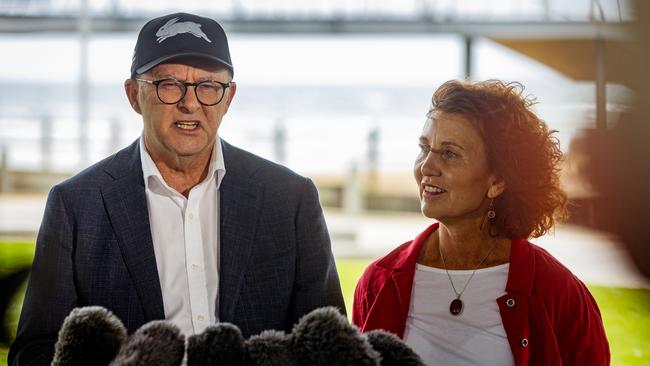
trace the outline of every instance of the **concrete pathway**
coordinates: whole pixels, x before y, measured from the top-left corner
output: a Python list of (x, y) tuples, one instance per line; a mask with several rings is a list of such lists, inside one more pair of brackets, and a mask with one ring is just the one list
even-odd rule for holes
[[(574, 226), (562, 225), (556, 228), (554, 233), (532, 241), (546, 249), (586, 283), (610, 286), (640, 288), (650, 288), (650, 281), (639, 274), (624, 250), (610, 235)], [(325, 212), (332, 239), (335, 255), (342, 257), (376, 258), (386, 253), (398, 245), (411, 239), (425, 228), (431, 222), (418, 214), (406, 213), (377, 213), (353, 215), (330, 209)], [(31, 195), (0, 194), (0, 237), (6, 238), (10, 237), (33, 240), (39, 227), (45, 205), (46, 196), (41, 194)]]

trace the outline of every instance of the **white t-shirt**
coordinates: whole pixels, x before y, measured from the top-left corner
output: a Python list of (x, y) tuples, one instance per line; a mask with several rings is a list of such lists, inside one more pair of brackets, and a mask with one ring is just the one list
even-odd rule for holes
[[(504, 295), (509, 268), (509, 264), (505, 264), (478, 270), (471, 280), (461, 298), (464, 304), (463, 311), (459, 316), (452, 315), (449, 310), (450, 304), (456, 297), (445, 270), (417, 264), (414, 278), (410, 305), (404, 335), (405, 342), (415, 350), (427, 365), (446, 366), (480, 365), (485, 366), (514, 366), (514, 360), (503, 325), (496, 299)], [(469, 270), (450, 270), (449, 273), (458, 291), (462, 290), (473, 271)]]

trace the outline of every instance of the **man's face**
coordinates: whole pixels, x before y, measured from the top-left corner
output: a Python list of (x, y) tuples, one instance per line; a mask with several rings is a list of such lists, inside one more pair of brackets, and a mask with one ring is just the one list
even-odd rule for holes
[[(144, 134), (145, 144), (154, 161), (163, 161), (173, 162), (183, 158), (207, 156), (211, 153), (219, 126), (230, 105), (236, 90), (236, 86), (234, 82), (226, 89), (224, 97), (218, 105), (208, 106), (202, 105), (197, 98), (194, 87), (189, 87), (183, 99), (175, 104), (163, 104), (157, 96), (156, 86), (148, 83), (128, 79), (125, 83), (125, 89), (130, 102), (135, 111), (142, 115), (144, 124)], [(211, 80), (226, 83), (230, 81), (230, 74), (228, 70), (197, 67), (183, 64), (168, 63), (159, 65), (137, 78), (149, 80), (157, 80), (172, 78), (182, 82), (196, 83), (207, 80)]]

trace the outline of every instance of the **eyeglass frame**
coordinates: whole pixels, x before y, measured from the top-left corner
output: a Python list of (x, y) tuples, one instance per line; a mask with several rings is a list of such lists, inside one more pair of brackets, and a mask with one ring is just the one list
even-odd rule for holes
[[(156, 87), (156, 92), (157, 96), (161, 103), (169, 105), (177, 104), (184, 99), (187, 93), (188, 87), (193, 86), (194, 88), (196, 97), (200, 104), (204, 106), (213, 106), (219, 104), (223, 99), (226, 93), (227, 88), (232, 85), (232, 81), (225, 83), (215, 80), (204, 80), (199, 82), (193, 83), (187, 82), (183, 82), (174, 78), (169, 77), (167, 78), (154, 80), (150, 80), (138, 78), (134, 78), (134, 80), (143, 82), (147, 83)], [(222, 94), (220, 99), (216, 103), (210, 104), (204, 103), (200, 98), (196, 91), (198, 86), (202, 84), (208, 82), (215, 83), (219, 84), (222, 88)], [(159, 89), (159, 84), (163, 82), (168, 80), (172, 80), (179, 83), (183, 86), (183, 92), (181, 96), (177, 101), (173, 102), (164, 102), (160, 96)]]

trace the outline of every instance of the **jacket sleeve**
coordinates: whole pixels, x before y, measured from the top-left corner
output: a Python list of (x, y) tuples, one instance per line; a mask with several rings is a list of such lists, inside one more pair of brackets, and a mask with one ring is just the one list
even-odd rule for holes
[(66, 209), (59, 189), (55, 186), (49, 194), (42, 223), (37, 237), (35, 255), (19, 322), (16, 340), (11, 346), (8, 357), (8, 364), (13, 366), (32, 365), (50, 365), (54, 352), (54, 347), (59, 329), (64, 319), (75, 306), (76, 302), (76, 293), (73, 278), (73, 232), (70, 214)]
[(610, 352), (600, 312), (596, 302), (584, 284), (576, 278), (571, 293), (566, 293), (558, 319), (558, 324), (556, 328), (556, 335), (562, 359), (564, 365), (584, 365), (597, 366), (610, 364)]
[(295, 279), (291, 302), (291, 323), (288, 328), (295, 324), (301, 316), (319, 307), (328, 306), (335, 306), (345, 315), (346, 311), (338, 275), (333, 255), (328, 231), (318, 197), (316, 188), (311, 180), (305, 178), (295, 219), (297, 256), (296, 261)]
[(365, 277), (365, 273), (359, 281), (356, 286), (354, 296), (354, 300), (352, 312), (352, 323), (362, 330), (366, 319), (368, 310), (367, 306), (364, 281)]

